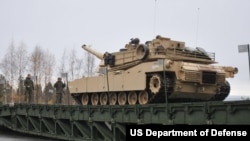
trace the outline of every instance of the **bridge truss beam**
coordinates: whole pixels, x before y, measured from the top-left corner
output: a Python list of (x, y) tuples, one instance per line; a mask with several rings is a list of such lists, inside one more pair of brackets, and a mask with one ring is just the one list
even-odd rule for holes
[(58, 139), (68, 140), (103, 141), (121, 141), (126, 139), (126, 125), (145, 124), (173, 125), (177, 124), (186, 125), (203, 125), (207, 124), (240, 125), (250, 125), (250, 101), (232, 101), (230, 102), (208, 102), (186, 103), (160, 104), (143, 105), (109, 106), (92, 106), (70, 105), (38, 105), (32, 104), (30, 105), (26, 104), (4, 105), (0, 105), (0, 124), (15, 131)]

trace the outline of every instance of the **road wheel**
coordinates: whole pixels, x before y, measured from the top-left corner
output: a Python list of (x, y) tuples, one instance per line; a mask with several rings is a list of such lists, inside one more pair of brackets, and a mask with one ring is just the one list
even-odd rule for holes
[(109, 96), (109, 104), (111, 105), (115, 105), (117, 102), (117, 97), (116, 93), (110, 93)]
[(100, 104), (103, 105), (107, 105), (108, 101), (108, 97), (107, 93), (101, 93), (100, 96)]
[(139, 104), (143, 104), (141, 105), (146, 104), (147, 104), (149, 100), (149, 97), (147, 92), (145, 91), (141, 91), (139, 94), (138, 101), (139, 99)]
[(136, 92), (132, 91), (130, 93), (129, 91), (128, 97), (128, 101), (129, 105), (135, 105), (137, 102), (137, 96)]
[(97, 93), (93, 93), (91, 97), (91, 101), (92, 105), (98, 105), (99, 99), (99, 95)]
[(125, 105), (127, 102), (127, 96), (125, 92), (120, 92), (118, 96), (118, 101), (119, 105)]
[(88, 105), (89, 101), (89, 97), (88, 94), (83, 94), (82, 97), (82, 105)]

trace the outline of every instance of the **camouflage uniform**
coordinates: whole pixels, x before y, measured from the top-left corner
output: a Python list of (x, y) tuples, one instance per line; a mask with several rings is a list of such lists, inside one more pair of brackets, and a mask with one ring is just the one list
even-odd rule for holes
[(32, 79), (31, 78), (30, 74), (28, 74), (28, 75), (24, 81), (25, 91), (25, 102), (27, 102), (31, 104), (32, 102), (33, 104), (33, 96), (34, 84)]
[(58, 78), (57, 82), (54, 84), (54, 86), (56, 89), (56, 104), (61, 104), (62, 102), (62, 94), (64, 93), (63, 88), (65, 88), (65, 84), (61, 81), (61, 78)]

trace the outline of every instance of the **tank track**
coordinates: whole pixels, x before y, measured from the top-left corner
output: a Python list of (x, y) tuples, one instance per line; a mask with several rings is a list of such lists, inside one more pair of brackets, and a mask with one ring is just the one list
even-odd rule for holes
[[(165, 92), (162, 91), (160, 92), (156, 95), (154, 95), (150, 98), (149, 103), (149, 104), (158, 103), (166, 103), (166, 97)], [(167, 92), (167, 95), (170, 95), (171, 93), (172, 92)]]
[[(171, 95), (171, 94), (173, 91), (173, 85), (174, 81), (168, 78), (166, 78), (168, 84), (166, 86), (166, 91), (165, 93), (164, 83), (162, 83), (163, 85), (160, 90), (158, 94), (151, 94), (151, 96), (149, 100), (149, 104), (160, 103), (165, 103), (171, 102), (169, 103), (180, 102), (186, 102), (190, 101), (197, 102), (202, 102), (205, 100), (188, 99), (169, 100), (166, 102), (166, 98), (165, 94), (167, 91), (167, 96)], [(216, 94), (213, 98), (212, 98), (207, 101), (222, 101), (226, 98), (227, 98), (230, 92), (230, 85), (228, 81), (225, 81), (224, 85), (221, 86), (218, 90)], [(160, 81), (164, 82), (163, 80)], [(149, 92), (150, 94), (150, 89)], [(169, 82), (171, 83), (168, 83)]]
[[(167, 99), (167, 102), (166, 99), (166, 92), (168, 97), (169, 96), (173, 93), (174, 89), (174, 79), (169, 78), (171, 77), (166, 77), (166, 87), (165, 89), (165, 84), (163, 79), (161, 76), (161, 88), (160, 88), (158, 93), (156, 94), (152, 93), (149, 88), (147, 89), (146, 90), (149, 95), (149, 98), (147, 104), (153, 104), (170, 103), (187, 102), (191, 102), (189, 101), (196, 102), (214, 101), (223, 101), (229, 95), (230, 91), (230, 85), (227, 80), (217, 91), (216, 95), (210, 99), (208, 100), (189, 99), (185, 98), (186, 99)], [(73, 96), (73, 97), (78, 104), (82, 105), (81, 100), (81, 94)]]

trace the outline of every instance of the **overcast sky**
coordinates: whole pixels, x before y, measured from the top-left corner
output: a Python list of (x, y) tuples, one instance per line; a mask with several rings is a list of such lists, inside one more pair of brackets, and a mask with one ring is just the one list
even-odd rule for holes
[(84, 52), (81, 47), (84, 44), (92, 45), (92, 48), (102, 52), (108, 51), (109, 52), (117, 51), (130, 41), (130, 38), (137, 37), (143, 42), (153, 39), (157, 35), (168, 37), (174, 40), (184, 41), (188, 47), (192, 47), (199, 46), (210, 52), (215, 52), (217, 65), (238, 67), (239, 73), (232, 79), (228, 79), (231, 85), (231, 95), (242, 95), (250, 96), (250, 81), (248, 59), (248, 53), (238, 53), (238, 44), (250, 44), (250, 0), (0, 0), (0, 34), (1, 60), (12, 40), (13, 40), (17, 46), (20, 42), (24, 42), (31, 52), (37, 44), (45, 49), (49, 49), (50, 52), (55, 54), (57, 61), (61, 56), (64, 49), (70, 50), (74, 47), (80, 57)]

